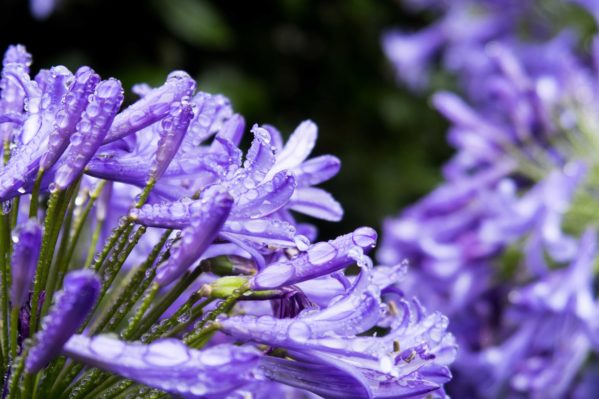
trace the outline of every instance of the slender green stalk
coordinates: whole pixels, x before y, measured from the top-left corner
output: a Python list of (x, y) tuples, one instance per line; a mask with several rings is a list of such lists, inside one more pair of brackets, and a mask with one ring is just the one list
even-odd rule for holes
[(43, 177), (44, 172), (41, 168), (37, 174), (32, 190), (31, 197), (29, 212), (29, 218), (37, 218), (38, 211), (39, 205), (39, 198), (41, 182)]
[[(40, 296), (42, 289), (46, 287), (47, 280), (61, 226), (64, 218), (65, 212), (77, 184), (73, 184), (64, 191), (56, 191), (51, 194), (44, 224), (44, 232), (42, 240), (42, 246), (34, 280), (34, 288), (31, 303), (30, 330), (33, 334), (38, 329), (38, 312)], [(46, 299), (51, 301), (51, 298)]]
[(65, 253), (67, 250), (69, 234), (72, 222), (72, 213), (69, 209), (63, 222), (61, 240), (56, 257), (50, 266), (45, 286), (45, 293), (46, 299), (43, 304), (40, 314), (42, 318), (48, 311), (52, 302), (52, 298), (57, 287), (62, 285), (62, 277), (60, 271), (63, 267), (62, 266), (64, 259)]
[(158, 291), (160, 287), (154, 283), (146, 292), (144, 296), (140, 306), (137, 310), (133, 317), (129, 319), (129, 323), (126, 329), (122, 332), (121, 336), (126, 339), (131, 339), (136, 336), (135, 332), (140, 330), (138, 326), (147, 310), (150, 306)]
[(117, 227), (113, 230), (111, 235), (108, 239), (104, 247), (99, 254), (94, 257), (92, 262), (89, 267), (95, 271), (99, 270), (113, 248), (124, 232), (130, 227), (130, 222), (127, 217), (123, 217), (119, 222)]
[(89, 394), (86, 398), (93, 399), (110, 399), (115, 397), (135, 383), (131, 380), (127, 380), (119, 379), (119, 377), (111, 376), (111, 377)]
[(140, 208), (144, 205), (148, 198), (151, 191), (154, 187), (156, 183), (156, 181), (154, 178), (150, 178), (146, 184), (135, 205), (136, 208)]
[[(215, 298), (209, 298), (194, 307), (190, 311), (190, 316), (187, 322), (180, 323), (176, 325), (171, 329), (165, 332), (162, 336), (166, 336), (171, 337), (176, 335), (180, 333), (190, 326), (189, 325), (199, 318), (203, 313), (204, 308), (210, 303), (214, 302)], [(177, 317), (179, 317), (187, 311), (186, 309), (179, 313)]]
[[(80, 237), (82, 231), (89, 214), (101, 192), (106, 184), (106, 181), (102, 180), (97, 186), (94, 190), (89, 196), (89, 200), (84, 209), (82, 213), (77, 219), (74, 226), (73, 231), (70, 237), (69, 241), (70, 241), (68, 250), (64, 261), (68, 267), (71, 261)], [(93, 246), (89, 248), (93, 248)]]
[(9, 285), (10, 277), (9, 262), (10, 240), (9, 221), (7, 215), (0, 215), (0, 278), (1, 282), (0, 301), (0, 308), (2, 328), (1, 342), (2, 364), (2, 373), (6, 372), (4, 368), (9, 358)]
[(13, 199), (12, 207), (11, 205), (10, 220), (10, 230), (12, 231), (16, 226), (17, 221), (19, 213), (20, 197), (21, 196), (18, 196)]
[(87, 399), (108, 399), (113, 397), (119, 394), (125, 390), (129, 387), (135, 383), (130, 380), (111, 375), (110, 377), (101, 384), (100, 384), (91, 392), (84, 397)]
[[(92, 270), (96, 271), (101, 268), (108, 255), (115, 245), (121, 236), (123, 234), (130, 228), (132, 221), (131, 219), (125, 216), (120, 219), (117, 228), (113, 229), (112, 233), (101, 252), (94, 257), (92, 262), (89, 266)], [(135, 208), (141, 208), (145, 203), (156, 182), (154, 179), (150, 179), (143, 190), (135, 204)]]
[(52, 362), (48, 368), (46, 368), (33, 395), (33, 399), (42, 398), (47, 398), (49, 389), (51, 388), (56, 379), (56, 375), (61, 371), (64, 366), (66, 362), (66, 358), (61, 356)]
[(87, 256), (84, 264), (84, 268), (90, 268), (95, 254), (97, 245), (103, 226), (104, 220), (98, 220), (95, 226), (89, 248)]
[(100, 301), (111, 286), (115, 278), (121, 269), (128, 256), (133, 250), (147, 229), (145, 226), (140, 226), (130, 238), (128, 234), (122, 238), (124, 238), (122, 245), (119, 245), (115, 250), (114, 260), (105, 264), (101, 272), (103, 284), (99, 299)]
[(113, 299), (111, 305), (103, 310), (90, 328), (90, 334), (94, 334), (100, 331), (109, 331), (116, 327), (124, 317), (131, 309), (140, 296), (136, 294), (136, 289), (142, 282), (145, 277), (148, 270), (152, 267), (160, 252), (166, 243), (172, 231), (168, 229), (162, 236), (159, 242), (153, 248), (146, 260), (138, 267), (132, 269), (124, 280), (117, 293), (113, 295)]
[(18, 353), (18, 346), (17, 342), (18, 334), (18, 325), (19, 315), (20, 309), (14, 305), (11, 310), (10, 331), (10, 358), (15, 359)]
[[(142, 338), (143, 343), (149, 336), (142, 335), (143, 332), (150, 331), (151, 327), (157, 322), (160, 317), (180, 296), (193, 282), (202, 272), (202, 267), (198, 266), (191, 272), (187, 272), (166, 294), (150, 311), (148, 314), (143, 317), (143, 320), (139, 326), (131, 331), (127, 331), (128, 335), (122, 334), (128, 339), (137, 339)], [(151, 289), (156, 292), (159, 288), (157, 284), (153, 284)]]
[(202, 322), (199, 327), (200, 328), (204, 327), (208, 322), (213, 321), (221, 314), (228, 313), (232, 308), (240, 297), (244, 295), (249, 289), (249, 285), (246, 284), (239, 288), (233, 291), (232, 295), (231, 295), (226, 299), (221, 302), (211, 313), (206, 316)]
[(186, 338), (185, 342), (189, 347), (193, 348), (198, 349), (202, 348), (219, 329), (217, 325), (213, 324), (209, 324), (204, 328), (197, 331), (197, 333), (190, 335)]
[[(8, 390), (7, 399), (16, 399), (20, 397), (21, 393), (19, 387), (20, 380), (24, 369), (24, 360), (27, 354), (26, 350), (23, 355), (19, 356), (15, 359), (14, 364), (11, 370), (11, 374), (9, 378), (8, 385)], [(28, 392), (27, 387), (29, 386), (25, 383), (23, 383), (22, 388), (24, 392), (22, 398), (27, 398), (26, 393)], [(25, 374), (26, 379), (31, 379), (31, 375)]]
[(5, 166), (8, 162), (10, 158), (11, 154), (11, 150), (10, 145), (11, 143), (10, 138), (5, 138), (3, 142), (3, 163)]

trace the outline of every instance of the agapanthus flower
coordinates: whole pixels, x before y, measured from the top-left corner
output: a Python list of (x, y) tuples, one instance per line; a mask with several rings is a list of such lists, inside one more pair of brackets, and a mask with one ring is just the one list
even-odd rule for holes
[[(443, 91), (433, 95), (432, 104), (450, 123), (448, 139), (458, 152), (443, 166), (444, 183), (422, 199), (385, 223), (379, 259), (385, 264), (407, 259), (413, 270), (401, 287), (404, 293), (417, 293), (425, 305), (445, 312), (453, 320), (449, 328), (462, 348), (454, 364), (455, 377), (447, 390), (458, 397), (570, 397), (577, 389), (579, 378), (588, 367), (594, 367), (597, 333), (591, 321), (597, 310), (593, 264), (596, 259), (594, 229), (596, 223), (597, 145), (597, 64), (597, 47), (595, 41), (589, 54), (581, 54), (577, 44), (578, 37), (570, 31), (557, 32), (541, 18), (535, 18), (537, 2), (484, 1), (477, 5), (486, 11), (505, 6), (506, 13), (497, 12), (469, 13), (471, 18), (502, 29), (481, 36), (479, 29), (465, 30), (464, 20), (455, 11), (473, 10), (474, 1), (426, 2), (425, 7), (437, 5), (443, 17), (432, 26), (448, 35), (447, 25), (461, 30), (462, 36), (447, 36), (434, 50), (444, 53), (444, 67), (459, 74), (463, 96)], [(514, 24), (523, 17), (533, 36), (523, 38)], [(469, 48), (475, 52), (463, 51), (459, 68), (453, 69), (447, 56)]]
[[(0, 253), (13, 255), (0, 270), (0, 369), (7, 397), (150, 397), (222, 398), (320, 395), (324, 397), (442, 397), (456, 349), (445, 315), (425, 307), (396, 287), (406, 275), (402, 266), (374, 266), (365, 254), (374, 248), (378, 234), (368, 226), (330, 240), (318, 240), (314, 226), (296, 222), (293, 212), (335, 222), (343, 216), (342, 206), (318, 185), (338, 173), (341, 161), (329, 154), (308, 159), (317, 138), (317, 125), (311, 121), (301, 122), (285, 144), (280, 133), (270, 125), (252, 125), (252, 144), (245, 155), (239, 146), (246, 124), (225, 96), (196, 91), (196, 83), (186, 72), (173, 71), (159, 88), (136, 84), (134, 90), (141, 98), (121, 110), (124, 94), (120, 82), (113, 78), (103, 80), (87, 66), (73, 74), (61, 65), (29, 77), (30, 56), (19, 45), (8, 50), (0, 84), (0, 120), (6, 163), (0, 170), (0, 197), (4, 214), (0, 217), (0, 233)], [(10, 276), (13, 284), (10, 299), (7, 293)], [(356, 264), (360, 270), (358, 276), (349, 272)]]
[(562, 33), (559, 29), (563, 26), (557, 16), (567, 14), (578, 6), (582, 7), (593, 15), (597, 15), (597, 4), (593, 1), (577, 0), (544, 2), (540, 1), (494, 0), (457, 0), (447, 1), (441, 0), (421, 1), (406, 1), (407, 10), (417, 13), (427, 10), (437, 17), (434, 22), (418, 31), (397, 28), (391, 29), (383, 35), (382, 42), (383, 50), (392, 63), (399, 81), (412, 89), (423, 90), (431, 85), (431, 75), (443, 71), (452, 73), (459, 79), (463, 89), (473, 97), (478, 99), (481, 85), (485, 86), (485, 79), (480, 79), (491, 71), (492, 67), (486, 54), (489, 45), (495, 43), (509, 46), (520, 56), (534, 58), (534, 49), (557, 37)]

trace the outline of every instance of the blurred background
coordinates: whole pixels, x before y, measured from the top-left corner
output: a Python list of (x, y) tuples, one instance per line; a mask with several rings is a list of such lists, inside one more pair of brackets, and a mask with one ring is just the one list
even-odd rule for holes
[[(319, 139), (314, 154), (332, 153), (342, 159), (342, 169), (338, 176), (324, 185), (344, 206), (345, 216), (341, 223), (319, 223), (322, 239), (345, 233), (359, 225), (369, 225), (379, 228), (384, 216), (393, 214), (431, 189), (441, 179), (439, 166), (451, 154), (444, 137), (445, 123), (428, 104), (429, 91), (414, 95), (397, 86), (391, 67), (381, 51), (380, 36), (386, 30), (397, 26), (417, 28), (428, 24), (428, 15), (403, 14), (398, 0), (335, 0), (280, 0), (257, 3), (246, 1), (171, 0), (130, 1), (114, 0), (61, 0), (51, 15), (42, 20), (33, 18), (27, 0), (0, 0), (0, 47), (3, 51), (10, 44), (24, 44), (34, 56), (32, 71), (61, 64), (73, 70), (84, 64), (92, 67), (104, 77), (113, 76), (121, 79), (128, 91), (134, 83), (161, 84), (170, 70), (183, 69), (197, 79), (199, 90), (222, 93), (231, 99), (236, 110), (246, 117), (247, 123), (271, 123), (287, 135), (304, 119), (313, 119), (319, 125)], [(439, 85), (448, 86), (443, 76), (438, 76)]]

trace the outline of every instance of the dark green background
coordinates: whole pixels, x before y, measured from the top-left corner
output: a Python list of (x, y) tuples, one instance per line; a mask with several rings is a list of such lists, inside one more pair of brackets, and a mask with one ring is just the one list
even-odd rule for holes
[(86, 63), (105, 77), (112, 76), (121, 79), (128, 90), (136, 82), (160, 84), (171, 69), (184, 69), (197, 79), (200, 90), (223, 93), (231, 98), (237, 111), (243, 114), (249, 123), (272, 123), (287, 135), (302, 119), (311, 118), (319, 125), (320, 133), (316, 154), (333, 153), (343, 161), (341, 173), (325, 185), (344, 206), (346, 213), (341, 224), (319, 223), (323, 239), (349, 231), (359, 225), (371, 225), (379, 229), (383, 217), (394, 213), (432, 188), (440, 178), (439, 164), (451, 154), (444, 137), (445, 124), (429, 106), (427, 93), (413, 95), (398, 87), (391, 68), (380, 49), (380, 35), (387, 29), (397, 26), (416, 28), (425, 24), (427, 16), (409, 16), (403, 13), (398, 1), (361, 1), (353, 0), (324, 1), (284, 0), (267, 2), (186, 0), (119, 1), (63, 0), (56, 12), (45, 21), (36, 21), (30, 16), (26, 0), (0, 0), (0, 44), (3, 49), (10, 43), (24, 43), (34, 56), (33, 70), (62, 63), (72, 69)]

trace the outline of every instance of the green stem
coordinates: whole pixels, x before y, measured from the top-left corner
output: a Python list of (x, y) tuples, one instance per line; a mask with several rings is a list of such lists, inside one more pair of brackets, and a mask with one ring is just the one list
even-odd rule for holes
[(135, 205), (136, 208), (140, 208), (144, 205), (148, 198), (151, 191), (154, 187), (156, 183), (156, 181), (154, 178), (150, 178), (146, 184)]
[(126, 339), (130, 339), (137, 334), (134, 333), (139, 330), (138, 326), (147, 310), (150, 306), (158, 291), (160, 287), (154, 283), (146, 293), (143, 298), (141, 305), (133, 316), (129, 321), (127, 328), (122, 332), (121, 336)]
[(90, 268), (92, 263), (101, 232), (103, 225), (103, 220), (101, 221), (97, 221), (93, 233), (90, 245), (86, 259), (84, 268)]
[(20, 310), (17, 306), (13, 306), (11, 310), (10, 334), (10, 336), (11, 359), (15, 359), (18, 353), (18, 343), (17, 345), (18, 337), (18, 323)]
[(10, 146), (11, 142), (10, 138), (6, 138), (3, 142), (3, 163), (5, 166), (8, 162), (11, 156), (11, 151)]
[(0, 277), (1, 281), (0, 304), (0, 308), (2, 327), (1, 343), (2, 363), (2, 372), (4, 375), (6, 364), (9, 358), (9, 328), (11, 328), (9, 324), (9, 300), (8, 296), (10, 275), (9, 274), (9, 260), (8, 256), (10, 249), (10, 240), (9, 221), (6, 215), (0, 215)]
[[(7, 399), (15, 399), (19, 398), (20, 394), (19, 384), (24, 368), (24, 360), (26, 356), (28, 351), (24, 351), (24, 353), (20, 356), (15, 359), (14, 365), (12, 368), (8, 383), (8, 392)], [(27, 374), (25, 376), (25, 381), (22, 386), (25, 394), (28, 392), (28, 387), (27, 380), (31, 380), (31, 375)], [(23, 395), (24, 398), (28, 398), (28, 396)]]
[(13, 203), (11, 208), (10, 217), (10, 230), (12, 231), (16, 226), (18, 215), (19, 214), (20, 196), (18, 196), (13, 199)]
[[(40, 313), (40, 317), (43, 317), (48, 311), (52, 302), (52, 299), (57, 287), (62, 285), (63, 276), (65, 272), (65, 267), (63, 266), (65, 253), (67, 250), (69, 234), (68, 234), (70, 230), (72, 221), (72, 212), (68, 211), (62, 227), (62, 233), (61, 240), (57, 254), (49, 269), (48, 276), (45, 286), (45, 296), (46, 300), (44, 302)], [(57, 238), (61, 233), (56, 232)], [(63, 214), (60, 210), (58, 214)], [(61, 226), (56, 226), (57, 230)]]
[(171, 234), (172, 230), (167, 230), (162, 236), (159, 242), (155, 245), (147, 258), (139, 267), (132, 269), (115, 295), (111, 305), (103, 310), (90, 328), (89, 334), (92, 335), (102, 331), (109, 331), (116, 327), (129, 311), (139, 298), (136, 288), (140, 285), (146, 276), (146, 272), (153, 266), (155, 261)]
[(97, 386), (93, 391), (86, 395), (86, 399), (108, 399), (113, 397), (119, 394), (125, 390), (129, 387), (135, 383), (131, 380), (125, 379), (121, 379), (119, 376), (112, 375), (102, 383)]
[[(77, 184), (73, 184), (65, 191), (56, 191), (51, 194), (44, 224), (44, 231), (39, 259), (34, 280), (34, 288), (31, 303), (30, 330), (31, 334), (36, 333), (38, 326), (38, 313), (40, 294), (43, 288), (46, 288), (47, 278), (54, 254), (56, 244), (66, 209)], [(51, 297), (45, 300), (51, 301)]]
[[(184, 337), (183, 342), (187, 344), (192, 345), (198, 341), (202, 342), (201, 338), (203, 338), (206, 333), (204, 328), (209, 322), (213, 321), (221, 314), (228, 313), (232, 308), (240, 297), (243, 296), (245, 292), (249, 291), (249, 285), (244, 285), (238, 289), (234, 290), (232, 295), (223, 301), (209, 314), (205, 317), (199, 325), (196, 330)], [(215, 326), (209, 325), (205, 328), (212, 330)]]
[(77, 219), (74, 226), (73, 232), (70, 238), (70, 245), (68, 249), (67, 254), (65, 258), (65, 262), (68, 266), (72, 258), (80, 236), (88, 216), (95, 203), (96, 199), (98, 198), (102, 191), (106, 183), (104, 180), (99, 183), (95, 189), (89, 196), (89, 200), (81, 215)]
[[(141, 324), (133, 330), (127, 332), (132, 335), (122, 335), (129, 339), (138, 339), (142, 337), (142, 333), (150, 330), (154, 323), (156, 323), (160, 317), (185, 290), (203, 272), (202, 267), (198, 266), (191, 272), (186, 272), (184, 276), (169, 290), (159, 303), (154, 306), (147, 315), (144, 316)], [(152, 287), (152, 291), (156, 291), (160, 288), (156, 283)], [(150, 336), (143, 336), (142, 340), (143, 342)]]
[(30, 205), (29, 212), (29, 218), (37, 218), (38, 209), (39, 205), (39, 196), (41, 183), (44, 172), (42, 169), (39, 169), (32, 189)]
[[(180, 333), (190, 326), (189, 325), (199, 318), (203, 313), (204, 308), (215, 300), (214, 298), (209, 298), (204, 301), (196, 306), (192, 308), (191, 307), (189, 321), (182, 323), (177, 324), (171, 329), (161, 335), (166, 336), (172, 337)], [(177, 317), (179, 317), (188, 310), (184, 308), (179, 309), (184, 311), (178, 312)], [(185, 307), (188, 303), (192, 302), (192, 297), (184, 306)], [(175, 317), (175, 315), (172, 316)]]
[(63, 368), (54, 382), (48, 398), (63, 398), (63, 395), (66, 390), (68, 386), (73, 380), (81, 371), (85, 367), (80, 363), (71, 363), (65, 368)]
[(86, 396), (90, 399), (110, 399), (115, 397), (135, 383), (131, 380), (127, 380), (119, 379), (119, 377), (112, 376)]
[[(101, 267), (106, 258), (123, 233), (130, 227), (132, 220), (126, 216), (121, 218), (117, 227), (113, 231), (107, 242), (101, 252), (93, 258), (93, 260), (89, 267), (94, 271), (98, 271)], [(135, 204), (135, 208), (141, 208), (145, 203), (156, 182), (154, 179), (150, 179), (143, 190)]]

